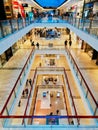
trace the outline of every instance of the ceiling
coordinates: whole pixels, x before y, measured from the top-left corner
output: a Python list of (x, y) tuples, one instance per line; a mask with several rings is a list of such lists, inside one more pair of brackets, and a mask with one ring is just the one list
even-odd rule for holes
[[(84, 1), (82, 0), (17, 0), (23, 3), (27, 3), (33, 7), (43, 11), (44, 10), (49, 9), (49, 6), (51, 10), (53, 8), (62, 9), (67, 9), (65, 8), (70, 7), (74, 4), (80, 1)], [(43, 8), (44, 7), (46, 8)]]
[(35, 2), (39, 5), (44, 8), (57, 8), (67, 1), (68, 0), (35, 0)]

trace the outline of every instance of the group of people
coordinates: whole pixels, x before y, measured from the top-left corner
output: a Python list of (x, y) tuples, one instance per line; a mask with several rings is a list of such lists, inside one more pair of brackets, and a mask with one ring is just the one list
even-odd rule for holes
[(26, 86), (28, 86), (28, 82), (32, 88), (32, 80), (31, 79), (27, 79), (26, 84)]
[[(34, 40), (33, 42), (31, 38), (30, 40), (31, 46), (35, 47)], [(39, 43), (37, 41), (36, 46), (39, 50)]]
[[(31, 88), (32, 86), (32, 80), (31, 79), (27, 79), (26, 83), (26, 87), (23, 91), (22, 94), (23, 98), (27, 98), (29, 93), (29, 89), (27, 87), (30, 83)], [(18, 105), (19, 108), (21, 105), (21, 100), (19, 100)]]
[[(69, 39), (69, 45), (71, 48), (72, 43), (71, 39), (70, 41)], [(65, 45), (66, 47), (68, 42), (66, 39), (64, 43)]]

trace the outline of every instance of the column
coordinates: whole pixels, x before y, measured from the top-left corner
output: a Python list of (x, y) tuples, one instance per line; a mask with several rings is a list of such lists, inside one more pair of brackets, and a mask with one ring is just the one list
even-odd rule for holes
[(0, 20), (6, 20), (6, 15), (4, 7), (4, 0), (0, 0)]
[(83, 49), (84, 44), (84, 40), (82, 40), (81, 45), (81, 49)]
[(96, 64), (97, 66), (98, 64), (98, 54), (97, 52)]
[(98, 53), (94, 48), (93, 51), (92, 60), (93, 60), (97, 59), (98, 55)]

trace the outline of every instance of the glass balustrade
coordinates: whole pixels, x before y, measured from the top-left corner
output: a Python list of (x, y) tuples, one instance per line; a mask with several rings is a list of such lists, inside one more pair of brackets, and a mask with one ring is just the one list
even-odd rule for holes
[(96, 112), (98, 108), (98, 106), (97, 101), (95, 97), (90, 89), (90, 85), (89, 87), (81, 72), (78, 66), (73, 57), (68, 49), (69, 48), (66, 48), (68, 56), (70, 61), (73, 66), (74, 71), (76, 74), (77, 78), (80, 83), (81, 87), (82, 85), (82, 90), (84, 94), (84, 97), (87, 98), (92, 110), (93, 114), (96, 115), (97, 115), (97, 112)]
[(4, 38), (2, 37), (6, 37), (6, 36), (11, 34), (18, 30), (19, 30), (33, 23), (33, 24), (36, 23), (67, 23), (67, 22), (72, 25), (81, 30), (97, 38), (98, 38), (98, 23), (97, 25), (98, 20), (87, 19), (75, 18), (69, 17), (65, 19), (60, 18), (62, 17), (58, 18), (53, 17), (52, 19), (44, 18), (38, 18), (33, 20), (33, 19), (26, 18), (24, 19), (18, 19), (4, 20), (0, 21), (0, 39)]

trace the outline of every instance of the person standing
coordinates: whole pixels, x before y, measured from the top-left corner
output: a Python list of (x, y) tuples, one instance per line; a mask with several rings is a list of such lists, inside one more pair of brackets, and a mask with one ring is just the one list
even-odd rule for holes
[(72, 43), (71, 39), (69, 42), (69, 47), (71, 47)]
[(67, 41), (66, 39), (64, 43), (65, 45), (66, 47), (67, 45)]
[(32, 80), (30, 78), (29, 82), (31, 87), (32, 87)]
[(39, 45), (38, 41), (36, 45), (37, 47), (39, 50)]
[(21, 15), (18, 11), (17, 18), (21, 18)]

